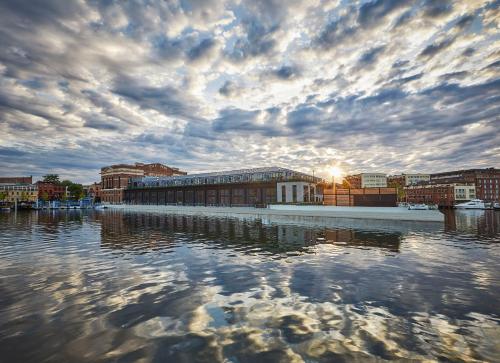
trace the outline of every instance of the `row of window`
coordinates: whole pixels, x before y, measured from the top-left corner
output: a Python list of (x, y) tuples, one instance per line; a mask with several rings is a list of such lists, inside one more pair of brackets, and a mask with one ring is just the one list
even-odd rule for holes
[(35, 195), (39, 194), (35, 191), (13, 191), (15, 192), (10, 192), (9, 195), (19, 195), (17, 196), (25, 194), (26, 195)]
[(34, 187), (26, 186), (9, 185), (5, 186), (1, 186), (0, 188), (0, 191), (16, 190), (25, 191), (31, 191), (35, 192), (38, 191), (38, 188)]
[(259, 173), (251, 174), (229, 175), (202, 177), (186, 177), (156, 178), (146, 177), (140, 180), (136, 180), (132, 181), (132, 187), (152, 187), (175, 186), (197, 185), (216, 184), (225, 184), (249, 182), (276, 181), (301, 180), (302, 181), (313, 181), (313, 177), (302, 174), (287, 172), (283, 172), (279, 173)]

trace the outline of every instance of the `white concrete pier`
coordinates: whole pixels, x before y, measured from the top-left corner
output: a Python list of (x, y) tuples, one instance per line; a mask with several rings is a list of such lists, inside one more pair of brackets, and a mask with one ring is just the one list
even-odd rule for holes
[(409, 210), (405, 208), (397, 207), (353, 207), (319, 206), (281, 205), (271, 205), (267, 208), (237, 207), (214, 207), (192, 206), (158, 205), (108, 205), (111, 209), (116, 209), (143, 212), (157, 212), (183, 214), (191, 215), (222, 216), (229, 217), (234, 216), (263, 217), (278, 216), (301, 217), (324, 217), (369, 220), (380, 220), (420, 222), (444, 222), (444, 215), (438, 210)]

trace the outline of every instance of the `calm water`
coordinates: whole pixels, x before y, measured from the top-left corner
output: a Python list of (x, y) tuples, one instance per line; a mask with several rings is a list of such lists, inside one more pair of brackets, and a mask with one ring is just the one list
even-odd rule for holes
[(313, 226), (310, 221), (274, 224), (270, 221), (128, 213), (106, 211), (90, 212), (0, 213), (0, 362), (330, 362), (383, 360), (500, 361), (500, 212), (486, 211), (459, 212), (448, 215), (446, 226), (404, 225), (393, 227), (363, 225), (349, 228), (339, 222), (321, 220), (329, 226)]

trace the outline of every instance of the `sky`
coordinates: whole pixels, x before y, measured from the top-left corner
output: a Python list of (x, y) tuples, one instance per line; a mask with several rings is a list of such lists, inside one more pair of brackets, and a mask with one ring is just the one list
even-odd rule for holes
[(191, 173), (277, 165), (323, 176), (334, 165), (346, 172), (437, 172), (463, 168), (500, 166), (500, 1), (438, 1), (426, 0), (320, 1), (269, 0), (235, 1), (209, 0), (152, 1), (114, 1), (4, 0), (0, 2), (0, 175), (43, 175), (51, 172), (84, 183), (100, 180), (99, 168), (115, 163), (160, 162)]

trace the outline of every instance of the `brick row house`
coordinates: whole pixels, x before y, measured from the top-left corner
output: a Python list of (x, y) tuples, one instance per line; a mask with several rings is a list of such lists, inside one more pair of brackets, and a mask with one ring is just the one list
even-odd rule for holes
[(500, 169), (494, 168), (486, 168), (484, 169), (471, 169), (445, 172), (441, 173), (431, 174), (430, 184), (454, 184), (475, 185), (476, 189), (476, 198), (481, 199), (487, 202), (500, 201)]

